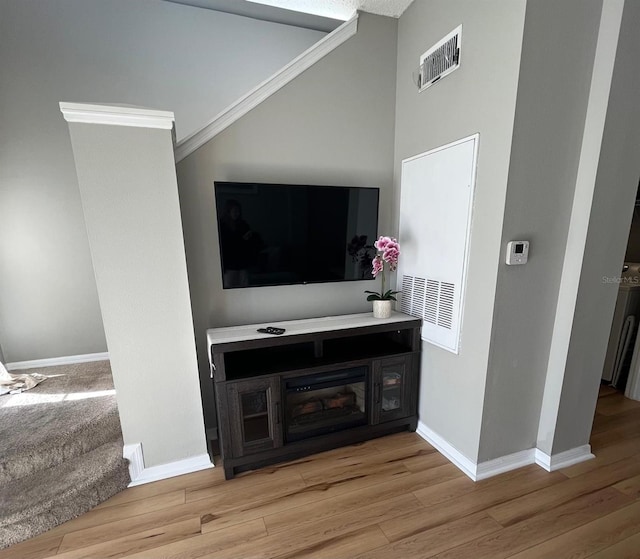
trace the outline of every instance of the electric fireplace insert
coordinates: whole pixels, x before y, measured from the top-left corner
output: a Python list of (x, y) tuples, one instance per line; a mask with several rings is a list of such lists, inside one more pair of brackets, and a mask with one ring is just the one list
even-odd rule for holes
[(285, 442), (292, 442), (361, 425), (367, 425), (366, 395), (367, 391), (367, 366), (357, 367), (287, 379), (284, 382), (284, 400)]

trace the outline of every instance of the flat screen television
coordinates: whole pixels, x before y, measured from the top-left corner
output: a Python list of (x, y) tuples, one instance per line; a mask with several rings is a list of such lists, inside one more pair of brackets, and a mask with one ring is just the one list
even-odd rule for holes
[(224, 289), (248, 287), (285, 285), (372, 279), (370, 262), (375, 254), (373, 243), (377, 237), (379, 188), (216, 182), (214, 186), (223, 284)]

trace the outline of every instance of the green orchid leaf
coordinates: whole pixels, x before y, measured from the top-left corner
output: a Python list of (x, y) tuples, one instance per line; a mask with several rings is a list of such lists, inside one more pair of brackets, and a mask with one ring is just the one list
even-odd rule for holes
[(368, 301), (381, 300), (382, 300), (379, 294), (372, 294), (368, 296), (366, 300)]

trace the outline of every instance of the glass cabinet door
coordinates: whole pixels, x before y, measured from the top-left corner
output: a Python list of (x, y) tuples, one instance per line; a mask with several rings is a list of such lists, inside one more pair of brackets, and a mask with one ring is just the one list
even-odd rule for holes
[(281, 446), (282, 438), (279, 384), (279, 378), (267, 378), (248, 381), (232, 382), (227, 385), (231, 423), (231, 435), (233, 452), (236, 457)]
[(401, 357), (374, 361), (373, 406), (373, 423), (375, 424), (409, 416), (413, 410), (417, 389), (417, 383), (411, 367), (412, 359), (411, 355)]

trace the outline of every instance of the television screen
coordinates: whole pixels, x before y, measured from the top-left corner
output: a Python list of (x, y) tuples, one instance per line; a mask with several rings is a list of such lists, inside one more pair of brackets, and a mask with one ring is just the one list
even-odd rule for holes
[(215, 182), (215, 196), (222, 270), (224, 288), (235, 288), (372, 279), (371, 262), (375, 252), (373, 244), (377, 237), (377, 227), (379, 188)]

